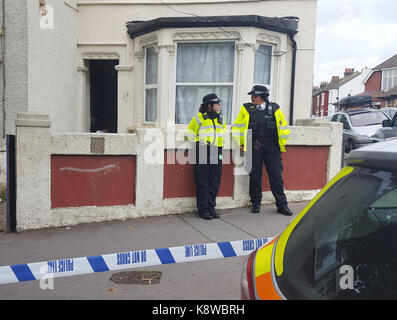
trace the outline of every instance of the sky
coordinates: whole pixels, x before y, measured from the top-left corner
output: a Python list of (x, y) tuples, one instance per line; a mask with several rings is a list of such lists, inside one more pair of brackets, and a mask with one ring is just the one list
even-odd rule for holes
[(332, 75), (343, 77), (345, 68), (352, 68), (359, 71), (364, 67), (373, 68), (397, 53), (397, 0), (318, 0), (317, 7), (317, 17), (314, 74), (313, 84), (317, 86), (324, 81), (330, 82)]

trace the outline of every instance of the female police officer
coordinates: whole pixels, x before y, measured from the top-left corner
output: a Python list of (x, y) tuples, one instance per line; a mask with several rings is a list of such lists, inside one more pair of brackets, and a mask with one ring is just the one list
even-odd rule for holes
[(214, 218), (219, 218), (219, 214), (215, 211), (216, 203), (216, 199), (221, 181), (222, 167), (222, 150), (225, 132), (225, 125), (222, 118), (220, 100), (216, 94), (212, 93), (207, 95), (202, 99), (202, 103), (198, 114), (194, 116), (189, 125), (187, 131), (187, 136), (189, 140), (195, 142), (196, 146), (195, 178), (197, 194), (197, 206), (199, 216), (210, 221)]
[(252, 150), (248, 150), (249, 154), (252, 154), (252, 169), (250, 173), (249, 192), (252, 204), (252, 213), (259, 213), (262, 196), (262, 169), (264, 163), (268, 174), (271, 190), (276, 202), (277, 212), (287, 215), (293, 214), (288, 207), (287, 200), (284, 191), (282, 175), (283, 168), (281, 156), (281, 152), (285, 152), (285, 146), (290, 133), (285, 117), (276, 103), (270, 103), (268, 99), (269, 95), (268, 89), (264, 86), (256, 85), (252, 89), (247, 95), (251, 95), (251, 103), (247, 103), (242, 106), (239, 114), (232, 127), (232, 134), (242, 150), (247, 151), (247, 140), (251, 138), (252, 144)]

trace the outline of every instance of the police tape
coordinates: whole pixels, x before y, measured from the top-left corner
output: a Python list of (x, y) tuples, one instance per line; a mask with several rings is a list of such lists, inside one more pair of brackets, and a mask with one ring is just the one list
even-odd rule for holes
[(248, 255), (255, 250), (274, 238), (256, 238), (255, 239), (188, 245), (176, 247), (122, 252), (118, 253), (67, 259), (61, 259), (49, 261), (5, 266), (0, 266), (0, 284), (39, 280), (46, 276), (49, 277), (63, 277), (110, 271), (177, 263), (208, 260)]

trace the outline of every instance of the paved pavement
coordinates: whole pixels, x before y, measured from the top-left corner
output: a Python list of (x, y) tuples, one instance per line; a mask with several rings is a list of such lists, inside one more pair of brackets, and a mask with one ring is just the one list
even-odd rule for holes
[[(209, 221), (201, 219), (194, 213), (141, 218), (99, 223), (84, 224), (67, 228), (57, 228), (17, 233), (0, 232), (0, 265), (9, 265), (114, 253), (118, 252), (169, 247), (274, 236), (284, 229), (292, 218), (277, 213), (274, 205), (262, 206), (260, 214), (252, 214), (249, 208), (228, 209), (219, 211), (221, 218)], [(61, 278), (54, 278), (54, 290), (41, 290), (38, 281), (0, 285), (0, 299), (100, 299), (179, 300), (190, 299), (199, 300), (204, 299), (229, 300), (240, 299), (240, 279), (242, 263), (246, 257), (235, 257), (222, 259), (147, 267), (138, 270), (145, 271), (161, 271), (162, 276), (159, 284), (145, 285), (121, 285), (113, 283), (109, 279), (117, 271), (113, 271)], [(306, 206), (307, 202), (290, 203), (290, 207), (296, 216)]]

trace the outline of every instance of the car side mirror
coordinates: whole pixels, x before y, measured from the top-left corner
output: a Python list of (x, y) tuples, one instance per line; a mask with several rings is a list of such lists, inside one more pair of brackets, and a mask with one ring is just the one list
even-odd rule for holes
[(387, 119), (388, 120), (383, 120), (382, 123), (382, 127), (391, 127), (391, 120)]
[(346, 130), (350, 129), (349, 124), (345, 122), (343, 124), (343, 129), (347, 129)]

